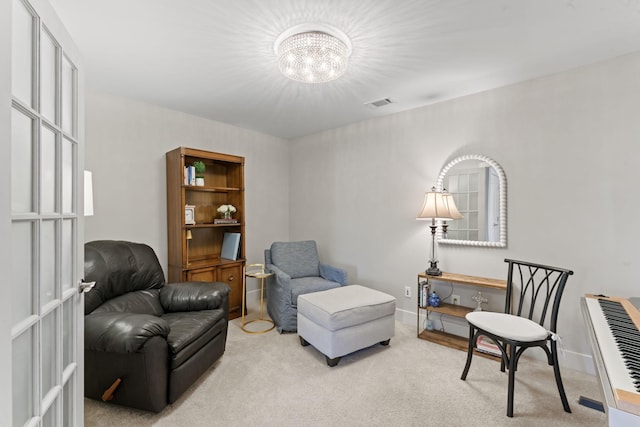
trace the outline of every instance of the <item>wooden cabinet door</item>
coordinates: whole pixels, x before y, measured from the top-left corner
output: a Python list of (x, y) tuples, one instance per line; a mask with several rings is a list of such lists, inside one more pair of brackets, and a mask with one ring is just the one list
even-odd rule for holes
[(216, 282), (216, 273), (215, 268), (205, 268), (203, 269), (196, 269), (187, 271), (187, 275), (186, 280), (189, 281), (193, 281)]
[(243, 277), (242, 274), (242, 264), (233, 264), (226, 266), (221, 266), (217, 267), (217, 281), (225, 283), (231, 288), (229, 296), (229, 319), (238, 318), (241, 314), (242, 298), (242, 289), (243, 291), (242, 282)]

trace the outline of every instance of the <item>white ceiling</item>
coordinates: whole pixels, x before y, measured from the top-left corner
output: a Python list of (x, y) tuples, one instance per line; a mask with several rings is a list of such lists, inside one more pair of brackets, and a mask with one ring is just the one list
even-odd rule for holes
[[(285, 138), (296, 137), (552, 73), (640, 50), (640, 0), (184, 0), (50, 0), (84, 55), (88, 86), (207, 118)], [(354, 44), (348, 71), (341, 79), (322, 85), (311, 85), (288, 80), (279, 73), (272, 45), (279, 34), (295, 24), (317, 22), (333, 25), (346, 33)], [(364, 104), (381, 98), (391, 98), (394, 103), (374, 110)]]

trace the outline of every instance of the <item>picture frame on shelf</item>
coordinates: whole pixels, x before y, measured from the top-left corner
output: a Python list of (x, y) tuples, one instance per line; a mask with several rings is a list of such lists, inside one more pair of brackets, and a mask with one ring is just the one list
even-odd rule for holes
[(194, 225), (196, 224), (195, 217), (195, 205), (185, 205), (185, 225)]

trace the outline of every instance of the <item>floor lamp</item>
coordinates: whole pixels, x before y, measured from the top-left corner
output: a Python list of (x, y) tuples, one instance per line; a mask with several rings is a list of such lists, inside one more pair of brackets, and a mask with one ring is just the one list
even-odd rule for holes
[(457, 213), (458, 212), (453, 202), (453, 198), (445, 197), (445, 193), (441, 191), (436, 191), (435, 187), (432, 187), (431, 191), (425, 194), (423, 205), (416, 218), (418, 220), (431, 220), (430, 229), (431, 227), (431, 253), (429, 261), (429, 266), (425, 271), (427, 275), (438, 276), (442, 274), (438, 267), (438, 262), (436, 254), (436, 246), (435, 244), (437, 225), (436, 221), (442, 221), (453, 220), (452, 210), (448, 207), (450, 203)]

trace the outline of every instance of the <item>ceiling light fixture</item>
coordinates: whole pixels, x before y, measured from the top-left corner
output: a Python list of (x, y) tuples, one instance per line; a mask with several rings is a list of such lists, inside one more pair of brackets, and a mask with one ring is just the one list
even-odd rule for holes
[(274, 43), (274, 50), (278, 59), (278, 66), (283, 75), (292, 80), (308, 83), (325, 83), (341, 77), (346, 71), (349, 57), (352, 51), (352, 45), (346, 34), (334, 27), (323, 24), (302, 24), (293, 27), (281, 34)]

